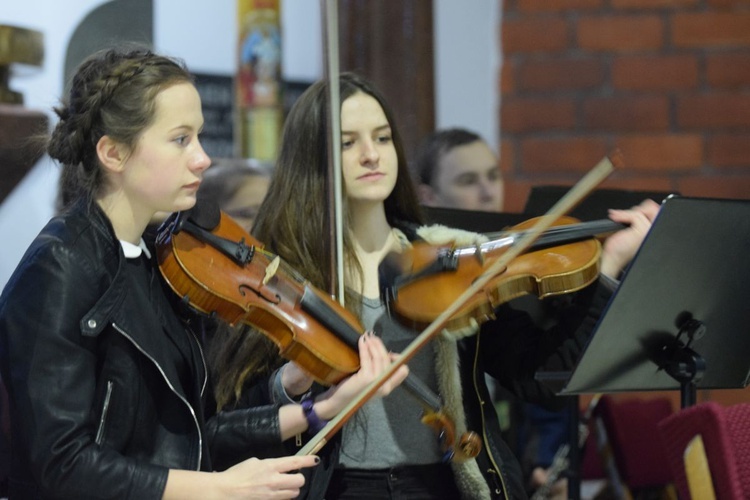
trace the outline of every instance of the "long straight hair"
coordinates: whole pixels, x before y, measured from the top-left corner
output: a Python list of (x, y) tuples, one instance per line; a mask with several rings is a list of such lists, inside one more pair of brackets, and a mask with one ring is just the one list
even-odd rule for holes
[[(329, 155), (328, 151), (327, 82), (321, 81), (314, 84), (301, 95), (290, 111), (283, 129), (281, 147), (268, 190), (251, 231), (255, 237), (318, 288), (324, 290), (328, 288), (332, 273), (326, 264), (332, 249), (326, 220), (332, 217), (327, 213), (328, 197)], [(265, 381), (270, 372), (283, 363), (275, 345), (258, 331), (241, 326), (237, 328), (220, 327), (209, 347), (209, 360), (216, 382), (215, 388), (217, 403), (220, 408), (237, 403), (248, 386)], [(341, 102), (359, 92), (372, 96), (379, 102), (392, 129), (392, 137), (398, 161), (397, 183), (384, 203), (387, 220), (392, 225), (407, 222), (420, 224), (423, 220), (405, 158), (404, 148), (391, 111), (382, 95), (366, 80), (352, 73), (343, 73), (340, 78)], [(361, 274), (361, 267), (355, 255), (350, 235), (351, 221), (344, 215), (344, 258), (350, 272)], [(345, 300), (347, 307), (358, 315), (361, 308), (360, 294), (347, 288)], [(343, 208), (346, 215), (346, 200)]]
[[(328, 289), (332, 278), (327, 265), (332, 248), (328, 237), (327, 220), (333, 216), (327, 213), (329, 158), (327, 143), (329, 126), (327, 111), (328, 86), (326, 81), (319, 81), (306, 90), (292, 107), (283, 129), (281, 147), (268, 192), (261, 207), (253, 229), (254, 236), (271, 248), (318, 288)], [(398, 164), (397, 180), (394, 189), (384, 202), (386, 218), (393, 227), (403, 222), (422, 223), (421, 209), (410, 176), (403, 144), (391, 110), (382, 94), (367, 80), (355, 73), (343, 73), (340, 77), (340, 89), (341, 103), (356, 93), (363, 93), (372, 97), (380, 104), (391, 128)], [(362, 273), (355, 256), (350, 236), (351, 224), (344, 199), (344, 260), (350, 271)]]

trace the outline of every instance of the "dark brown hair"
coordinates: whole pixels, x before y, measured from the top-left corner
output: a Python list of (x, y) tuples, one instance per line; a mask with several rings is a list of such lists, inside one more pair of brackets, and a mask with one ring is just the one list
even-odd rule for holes
[(432, 186), (440, 159), (446, 154), (456, 147), (473, 143), (482, 139), (479, 135), (469, 130), (458, 128), (450, 128), (436, 131), (427, 137), (422, 143), (418, 152), (413, 174), (415, 181), (423, 184)]
[[(325, 264), (331, 251), (327, 227), (327, 193), (329, 165), (327, 138), (329, 124), (327, 113), (328, 84), (325, 80), (314, 84), (302, 94), (290, 111), (284, 127), (279, 155), (269, 189), (253, 228), (253, 233), (259, 240), (263, 241), (316, 286), (322, 289), (328, 289), (332, 274)], [(395, 187), (384, 203), (387, 221), (396, 226), (400, 220), (421, 224), (422, 217), (415, 190), (410, 178), (403, 143), (390, 108), (382, 95), (369, 81), (354, 73), (345, 73), (340, 76), (340, 102), (357, 93), (367, 94), (378, 101), (391, 127), (393, 141), (398, 161), (398, 175)], [(349, 236), (348, 220), (344, 220), (344, 256), (348, 266), (359, 269)]]
[(159, 92), (177, 83), (192, 82), (192, 77), (181, 61), (155, 54), (144, 48), (110, 49), (98, 52), (87, 58), (78, 68), (72, 80), (68, 97), (54, 110), (59, 117), (59, 121), (53, 131), (47, 145), (47, 153), (62, 164), (58, 200), (59, 209), (63, 209), (75, 199), (83, 197), (91, 200), (98, 194), (103, 182), (103, 174), (97, 158), (96, 146), (100, 138), (105, 135), (133, 149), (141, 132), (153, 122), (155, 111), (155, 99)]
[[(327, 97), (328, 87), (326, 80), (312, 85), (298, 98), (286, 119), (282, 135), (281, 147), (267, 194), (261, 206), (252, 231), (253, 235), (319, 289), (328, 290), (332, 272), (327, 264), (331, 250), (328, 234), (327, 191), (329, 170)], [(239, 398), (243, 387), (262, 377), (281, 364), (277, 349), (258, 332), (244, 332), (240, 329), (220, 331), (212, 350), (212, 361), (218, 380), (216, 388), (217, 400), (221, 406)], [(383, 97), (367, 80), (353, 73), (345, 73), (340, 76), (340, 97), (341, 103), (354, 94), (363, 93), (373, 97), (380, 104), (391, 127), (392, 137), (398, 161), (398, 175), (395, 187), (384, 203), (389, 224), (396, 226), (401, 222), (422, 223), (422, 216), (405, 158), (403, 143), (396, 126), (394, 116)], [(361, 268), (355, 256), (349, 232), (349, 220), (344, 216), (344, 259), (349, 268), (361, 273)], [(357, 314), (361, 304), (352, 291), (347, 289), (346, 306)]]

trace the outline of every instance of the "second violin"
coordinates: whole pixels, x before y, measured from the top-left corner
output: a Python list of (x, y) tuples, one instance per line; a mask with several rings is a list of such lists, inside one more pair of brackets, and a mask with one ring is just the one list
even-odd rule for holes
[[(458, 329), (468, 326), (474, 321), (481, 323), (494, 317), (494, 309), (499, 305), (525, 294), (534, 294), (540, 298), (577, 291), (591, 283), (598, 277), (601, 246), (595, 236), (611, 233), (625, 226), (607, 220), (582, 223), (571, 217), (563, 216), (537, 239), (530, 249), (512, 261), (504, 271), (495, 277), (457, 312), (445, 326), (450, 329)], [(429, 324), (436, 318), (507, 250), (524, 232), (535, 224), (538, 219), (530, 219), (503, 232), (501, 238), (472, 246), (434, 245), (419, 241), (406, 251), (389, 255), (381, 265), (381, 275), (386, 283), (383, 293), (391, 308), (405, 321), (421, 326)]]

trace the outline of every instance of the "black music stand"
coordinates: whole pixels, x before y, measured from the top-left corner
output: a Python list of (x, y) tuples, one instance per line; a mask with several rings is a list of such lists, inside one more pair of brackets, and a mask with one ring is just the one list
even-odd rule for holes
[[(660, 203), (671, 194), (678, 194), (673, 192), (632, 190), (609, 188), (597, 188), (590, 193), (566, 214), (584, 221), (602, 219), (606, 219), (608, 215), (608, 209), (626, 209), (638, 204), (648, 198)], [(524, 213), (534, 215), (542, 215), (552, 208), (557, 201), (565, 195), (570, 188), (565, 186), (548, 185), (532, 186), (524, 208)]]
[(696, 389), (726, 389), (747, 387), (750, 375), (750, 308), (746, 301), (747, 280), (750, 276), (750, 261), (745, 254), (750, 247), (750, 200), (735, 200), (679, 197), (670, 197), (664, 203), (651, 229), (594, 331), (562, 394), (605, 393), (636, 391), (681, 390), (682, 408), (694, 404)]
[(480, 233), (489, 233), (498, 232), (529, 219), (528, 215), (519, 213), (501, 212), (489, 212), (439, 207), (421, 206), (427, 222), (431, 224), (440, 224), (452, 227)]

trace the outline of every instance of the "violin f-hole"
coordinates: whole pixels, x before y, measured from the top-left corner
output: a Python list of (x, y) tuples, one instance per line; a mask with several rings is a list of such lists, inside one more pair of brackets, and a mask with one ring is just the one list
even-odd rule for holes
[(276, 293), (269, 289), (269, 287), (261, 285), (257, 290), (250, 286), (245, 284), (240, 284), (238, 289), (243, 297), (247, 295), (247, 290), (254, 293), (268, 302), (272, 304), (277, 305), (281, 302), (281, 297)]

